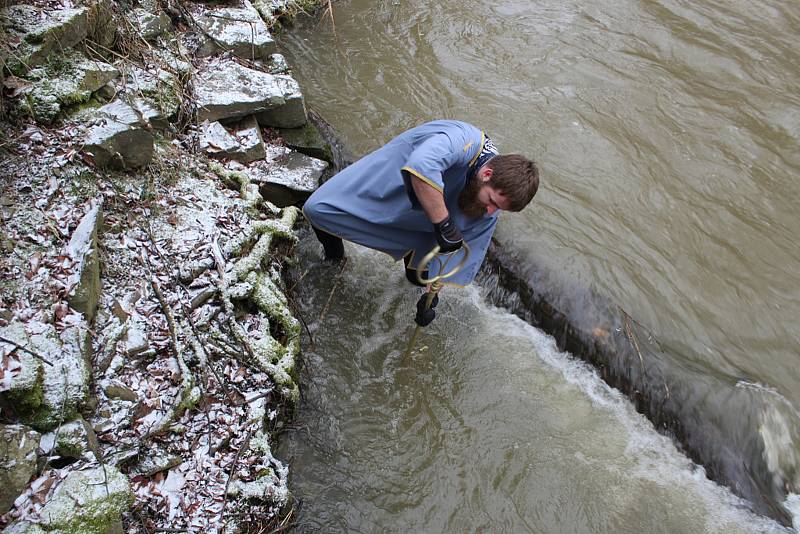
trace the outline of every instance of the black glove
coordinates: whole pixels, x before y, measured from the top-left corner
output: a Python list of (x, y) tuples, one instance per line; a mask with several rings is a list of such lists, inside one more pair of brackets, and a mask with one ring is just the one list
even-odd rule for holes
[(415, 321), (418, 325), (424, 327), (430, 324), (435, 317), (435, 313), (434, 309), (438, 303), (438, 294), (434, 295), (433, 299), (430, 306), (427, 310), (425, 308), (428, 294), (427, 292), (422, 294), (417, 303), (417, 311)]
[(435, 234), (441, 253), (447, 253), (454, 252), (463, 246), (463, 236), (449, 216), (442, 221), (434, 224)]

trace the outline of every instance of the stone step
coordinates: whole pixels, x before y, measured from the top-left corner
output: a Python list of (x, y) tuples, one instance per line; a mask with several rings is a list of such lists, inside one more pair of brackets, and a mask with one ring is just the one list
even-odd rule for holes
[(231, 59), (221, 58), (210, 61), (199, 69), (195, 77), (195, 101), (197, 105), (197, 117), (199, 122), (231, 119), (256, 114), (259, 123), (264, 126), (283, 127), (298, 127), (305, 124), (307, 115), (304, 100), (299, 85), (291, 76), (283, 74), (271, 74), (246, 67)]

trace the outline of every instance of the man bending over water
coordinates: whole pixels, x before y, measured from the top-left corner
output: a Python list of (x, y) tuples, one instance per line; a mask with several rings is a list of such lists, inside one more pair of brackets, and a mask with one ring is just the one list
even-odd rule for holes
[[(306, 202), (303, 209), (324, 249), (325, 259), (334, 261), (344, 258), (342, 238), (387, 253), (396, 260), (403, 259), (408, 280), (417, 286), (416, 269), (420, 260), (438, 243), (441, 253), (459, 253), (464, 241), (470, 245), (471, 253), (463, 268), (445, 282), (463, 287), (473, 280), (483, 261), (501, 210), (519, 212), (530, 202), (538, 190), (539, 175), (536, 163), (518, 154), (500, 155), (490, 139), (479, 129), (465, 122), (439, 119), (408, 130), (380, 148), (341, 171), (321, 186)], [(436, 297), (430, 310), (424, 310), (425, 294), (418, 303), (415, 322), (426, 327), (435, 316)]]

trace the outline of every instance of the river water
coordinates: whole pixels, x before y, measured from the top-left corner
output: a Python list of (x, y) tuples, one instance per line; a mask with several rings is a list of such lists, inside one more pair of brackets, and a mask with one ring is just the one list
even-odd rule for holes
[[(365, 154), (405, 129), (432, 118), (458, 118), (481, 126), (504, 152), (521, 152), (538, 160), (543, 174), (540, 194), (522, 214), (504, 214), (497, 235), (502, 243), (571, 286), (589, 287), (621, 306), (650, 332), (691, 384), (713, 384), (712, 392), (685, 396), (681, 401), (725, 430), (707, 447), (734, 448), (741, 436), (757, 437), (763, 479), (771, 479), (785, 516), (770, 514), (789, 525), (800, 487), (800, 252), (792, 236), (800, 235), (799, 201), (800, 140), (800, 3), (775, 1), (581, 2), (351, 0), (334, 3), (334, 20), (304, 21), (281, 40), (309, 104), (337, 129), (352, 152)], [(428, 348), (409, 362), (400, 361), (415, 297), (389, 259), (351, 247), (331, 303), (327, 302), (334, 272), (318, 266), (303, 300), (317, 343), (308, 349), (310, 386), (299, 417), (310, 432), (294, 432), (285, 449), (295, 457), (295, 489), (306, 503), (299, 518), (307, 530), (387, 531), (694, 532), (764, 531), (781, 527), (747, 512), (729, 491), (716, 485), (586, 367), (556, 348), (543, 333), (485, 302), (479, 288), (447, 294), (442, 315), (424, 335)], [(304, 257), (312, 265), (319, 255), (312, 240)]]

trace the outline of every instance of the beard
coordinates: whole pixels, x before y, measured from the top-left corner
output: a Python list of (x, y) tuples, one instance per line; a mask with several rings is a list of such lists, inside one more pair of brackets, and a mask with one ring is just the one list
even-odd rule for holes
[(460, 210), (469, 218), (480, 218), (486, 214), (486, 207), (478, 201), (478, 193), (480, 192), (482, 185), (478, 179), (475, 177), (469, 180), (459, 196), (458, 203)]

